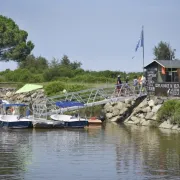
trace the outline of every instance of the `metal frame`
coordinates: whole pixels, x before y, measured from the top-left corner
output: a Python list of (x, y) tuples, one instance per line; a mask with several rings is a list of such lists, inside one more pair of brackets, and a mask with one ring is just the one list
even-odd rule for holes
[[(145, 92), (142, 94), (141, 90), (143, 89), (141, 87), (136, 93), (133, 89), (132, 85), (122, 84), (120, 91), (120, 93), (116, 94), (117, 87), (105, 87), (89, 89), (76, 92), (67, 93), (61, 94), (63, 95), (49, 97), (45, 98), (37, 98), (35, 102), (34, 102), (32, 106), (33, 108), (33, 115), (35, 119), (48, 119), (48, 116), (57, 113), (63, 113), (69, 111), (77, 110), (83, 108), (100, 105), (105, 104), (109, 102), (112, 102), (123, 101), (128, 98), (133, 99), (137, 98), (141, 95), (145, 95)], [(84, 106), (78, 106), (63, 108), (59, 108), (54, 104), (58, 101), (78, 101), (84, 103)], [(130, 89), (129, 93), (127, 88), (131, 88)]]

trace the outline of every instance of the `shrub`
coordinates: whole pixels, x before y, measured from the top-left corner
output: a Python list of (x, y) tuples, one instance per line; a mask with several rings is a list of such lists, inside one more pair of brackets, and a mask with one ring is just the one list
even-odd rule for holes
[(73, 92), (80, 91), (88, 88), (84, 85), (78, 84), (74, 84), (76, 85), (66, 85), (65, 90), (66, 88), (67, 92)]
[(157, 120), (161, 122), (168, 120), (170, 120), (171, 124), (176, 124), (180, 125), (180, 101), (176, 99), (177, 100), (170, 100), (164, 103), (160, 109), (158, 110), (157, 115)]
[(44, 90), (45, 88), (45, 93), (48, 95), (54, 95), (59, 93), (65, 89), (65, 87), (64, 83), (63, 83), (59, 81), (53, 81), (55, 82), (51, 82), (46, 85), (45, 84)]

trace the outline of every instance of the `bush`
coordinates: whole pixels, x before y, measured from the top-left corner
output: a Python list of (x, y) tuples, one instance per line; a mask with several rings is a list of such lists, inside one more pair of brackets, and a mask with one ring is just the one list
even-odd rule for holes
[(66, 88), (67, 92), (73, 92), (80, 91), (88, 88), (84, 85), (79, 84), (81, 85), (77, 84), (74, 84), (76, 85), (66, 85), (65, 90)]
[(82, 84), (78, 85), (79, 84), (72, 85), (71, 84), (65, 85), (63, 82), (59, 81), (53, 81), (55, 82), (51, 82), (46, 85), (45, 84), (44, 90), (45, 88), (45, 93), (49, 96), (54, 95), (61, 94), (64, 89), (66, 89), (67, 92), (74, 92), (86, 89), (88, 88), (84, 85), (80, 85)]
[(58, 94), (65, 89), (65, 87), (64, 83), (63, 83), (59, 81), (53, 81), (55, 82), (51, 82), (46, 85), (45, 84), (44, 90), (45, 88), (45, 93), (48, 95), (53, 95)]
[(157, 120), (160, 122), (167, 121), (165, 120), (170, 120), (171, 124), (176, 124), (180, 125), (180, 101), (176, 99), (177, 100), (170, 100), (164, 103), (160, 109), (158, 110), (157, 115)]

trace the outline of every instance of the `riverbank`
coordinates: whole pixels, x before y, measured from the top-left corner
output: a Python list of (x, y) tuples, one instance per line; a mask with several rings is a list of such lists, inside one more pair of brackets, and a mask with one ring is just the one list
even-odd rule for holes
[(116, 122), (127, 124), (130, 124), (138, 126), (150, 126), (162, 128), (167, 129), (171, 129), (180, 131), (180, 127), (176, 124), (171, 124), (170, 120), (169, 119), (164, 121), (165, 122), (161, 122), (157, 120), (157, 113), (158, 111), (165, 102), (171, 99), (176, 99), (178, 98), (168, 97), (161, 97), (151, 96), (150, 100), (146, 98), (142, 99), (141, 102), (139, 103), (140, 100), (138, 99), (135, 101), (131, 101), (127, 99), (123, 102), (113, 103), (107, 103), (104, 107), (104, 109), (106, 113), (107, 121)]

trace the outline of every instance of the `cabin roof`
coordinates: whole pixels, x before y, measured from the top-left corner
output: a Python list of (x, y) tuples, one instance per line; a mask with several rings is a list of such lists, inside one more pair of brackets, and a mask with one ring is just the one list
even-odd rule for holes
[(152, 65), (150, 64), (157, 63), (161, 66), (165, 68), (180, 68), (180, 60), (155, 60), (153, 61), (149, 64), (144, 67), (146, 69), (150, 66)]

